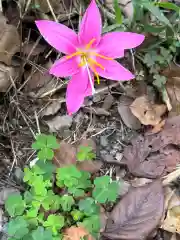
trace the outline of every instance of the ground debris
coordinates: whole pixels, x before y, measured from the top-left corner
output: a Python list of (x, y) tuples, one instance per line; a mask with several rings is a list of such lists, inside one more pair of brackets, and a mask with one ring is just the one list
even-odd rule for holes
[(180, 126), (180, 116), (176, 116), (178, 117), (171, 118), (167, 120), (162, 131), (158, 133), (152, 134), (147, 133), (144, 135), (139, 135), (136, 139), (132, 140), (131, 145), (127, 146), (124, 150), (124, 157), (128, 167), (129, 171), (134, 175), (139, 177), (152, 178), (156, 178), (160, 176), (164, 175), (175, 170), (176, 166), (180, 161), (180, 150), (177, 148), (180, 143), (180, 135), (178, 134), (178, 130)]
[(114, 208), (110, 215), (110, 216), (107, 222), (106, 228), (103, 235), (109, 239), (115, 239), (122, 240), (120, 239), (133, 240), (141, 240), (146, 239), (153, 230), (157, 227), (160, 222), (161, 218), (163, 214), (164, 206), (164, 195), (162, 185), (160, 181), (155, 181), (151, 183), (141, 187), (133, 188), (126, 194)]

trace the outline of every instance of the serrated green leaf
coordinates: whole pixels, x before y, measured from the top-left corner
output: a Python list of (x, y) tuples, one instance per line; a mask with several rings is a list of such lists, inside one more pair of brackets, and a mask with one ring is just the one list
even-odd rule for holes
[(118, 0), (114, 0), (114, 6), (116, 19), (116, 23), (121, 24), (122, 24), (122, 14), (119, 4)]
[(16, 217), (16, 218), (11, 220), (7, 225), (7, 232), (8, 236), (13, 237), (16, 239), (21, 239), (26, 235), (27, 235), (29, 231), (28, 229), (28, 225), (27, 223), (22, 216), (18, 216), (20, 217)]
[(25, 201), (23, 200), (21, 195), (17, 193), (13, 193), (15, 194), (10, 195), (7, 199), (5, 203), (5, 208), (8, 213), (11, 217), (13, 217), (17, 216), (22, 215), (25, 209)]
[(52, 149), (48, 148), (44, 148), (42, 149), (38, 152), (38, 156), (37, 154), (39, 160), (52, 160), (54, 156), (54, 153)]
[(99, 214), (100, 209), (98, 205), (95, 202), (93, 198), (88, 198), (80, 200), (78, 204), (80, 211), (83, 211), (85, 215), (90, 216), (94, 214)]
[(50, 230), (46, 230), (42, 227), (38, 227), (37, 229), (33, 231), (32, 236), (33, 240), (51, 240), (53, 239), (52, 232)]
[(72, 196), (66, 195), (65, 195), (61, 197), (61, 199), (60, 203), (63, 210), (63, 211), (67, 212), (70, 211), (72, 207), (75, 203), (75, 202)]
[(47, 219), (48, 220), (44, 222), (43, 226), (46, 228), (50, 229), (56, 237), (56, 234), (57, 236), (59, 230), (64, 226), (64, 217), (60, 215), (55, 215), (51, 214), (53, 215), (49, 215)]
[(99, 177), (94, 180), (95, 188), (93, 190), (92, 194), (95, 200), (100, 203), (106, 203), (108, 201), (115, 201), (118, 195), (119, 185), (117, 182), (111, 182), (111, 180), (109, 176), (101, 176), (103, 177)]

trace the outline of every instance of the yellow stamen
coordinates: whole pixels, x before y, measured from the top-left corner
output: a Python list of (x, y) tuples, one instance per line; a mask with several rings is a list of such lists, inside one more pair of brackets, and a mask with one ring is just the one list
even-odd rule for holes
[(113, 58), (107, 57), (103, 55), (99, 54), (95, 52), (90, 53), (92, 54), (103, 59), (108, 60), (113, 60)]
[(92, 65), (91, 64), (91, 69), (92, 69), (96, 77), (98, 85), (99, 83), (100, 85), (100, 79), (98, 74), (94, 66)]
[(105, 68), (99, 63), (93, 59), (92, 58), (88, 58), (88, 62), (91, 64), (93, 64), (99, 67), (103, 70), (105, 70)]
[(90, 47), (91, 49), (92, 44), (94, 43), (96, 39), (94, 38), (86, 45), (85, 49), (88, 50)]
[(78, 51), (70, 55), (68, 55), (67, 54), (66, 59), (70, 59), (75, 56), (82, 55), (84, 53), (80, 51)]
[(82, 56), (81, 58), (81, 62), (77, 65), (80, 67), (82, 67), (86, 65), (86, 60), (85, 56)]

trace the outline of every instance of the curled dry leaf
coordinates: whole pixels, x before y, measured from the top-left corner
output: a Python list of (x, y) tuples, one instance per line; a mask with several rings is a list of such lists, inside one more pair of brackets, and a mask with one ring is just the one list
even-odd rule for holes
[(180, 235), (180, 197), (177, 192), (170, 190), (172, 191), (167, 191), (166, 198), (167, 199), (166, 203), (167, 213), (165, 216), (164, 220), (161, 226), (161, 228), (167, 231), (174, 233), (179, 233)]
[(142, 124), (146, 125), (150, 125), (154, 126), (158, 124), (161, 120), (161, 116), (166, 112), (166, 105), (162, 104), (154, 104), (153, 102), (149, 101), (148, 97), (144, 95), (135, 99), (133, 103), (131, 104), (130, 108), (133, 114), (139, 119)]
[(146, 239), (151, 232), (158, 226), (163, 213), (164, 205), (164, 195), (162, 185), (160, 181), (156, 181), (145, 186), (134, 188), (127, 193), (120, 201), (115, 207), (111, 213), (107, 223), (105, 231), (103, 235), (109, 239), (136, 240), (141, 240)]
[(85, 238), (85, 239), (89, 240), (93, 240), (94, 239), (83, 227), (79, 227), (73, 226), (65, 230), (64, 234), (64, 238), (62, 239), (67, 240), (80, 240)]
[(167, 120), (162, 131), (154, 134), (150, 134), (148, 133), (144, 135), (140, 135), (135, 139), (132, 140), (131, 145), (127, 146), (124, 150), (124, 156), (125, 160), (122, 162), (126, 162), (127, 165), (130, 172), (136, 176), (140, 177), (151, 178), (156, 178), (160, 176), (164, 175), (175, 170), (177, 164), (180, 163), (180, 150), (177, 148), (180, 143), (180, 135), (176, 133), (179, 131), (180, 125), (180, 116), (178, 116)]
[(76, 159), (76, 155), (78, 151), (80, 146), (91, 146), (94, 152), (96, 151), (96, 146), (94, 141), (93, 140), (89, 140), (83, 139), (78, 144), (74, 146), (70, 144), (63, 142), (60, 143), (60, 148), (56, 150), (55, 151), (55, 155), (53, 160), (55, 165), (58, 167), (62, 167), (66, 165), (72, 164), (76, 164), (79, 169), (85, 171), (87, 171), (93, 174), (94, 173), (98, 172), (102, 166), (102, 162), (94, 160), (90, 161), (91, 160), (81, 162), (77, 162)]
[(17, 73), (18, 73), (17, 69), (13, 67), (5, 66), (4, 64), (0, 63), (0, 92), (6, 92), (9, 87), (12, 83), (16, 81)]
[(20, 47), (20, 37), (17, 30), (15, 26), (7, 24), (5, 19), (1, 12), (0, 17), (0, 61), (6, 64), (7, 65), (11, 65), (12, 56), (17, 52), (19, 51)]
[(118, 111), (123, 121), (126, 126), (132, 129), (137, 130), (141, 128), (141, 124), (138, 118), (134, 115), (132, 113), (130, 109), (130, 105), (132, 104), (133, 100), (132, 98), (125, 96), (122, 95), (119, 100), (118, 109)]

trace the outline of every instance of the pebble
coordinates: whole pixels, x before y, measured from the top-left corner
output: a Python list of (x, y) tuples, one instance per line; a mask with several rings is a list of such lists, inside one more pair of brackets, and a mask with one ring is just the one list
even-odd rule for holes
[(72, 120), (72, 116), (66, 115), (62, 115), (64, 116), (57, 116), (55, 117), (51, 120), (46, 121), (46, 122), (49, 127), (50, 132), (54, 132), (64, 129), (70, 128), (72, 124), (73, 118)]
[(117, 152), (115, 157), (118, 162), (120, 162), (122, 160), (123, 156), (123, 154), (119, 152)]

